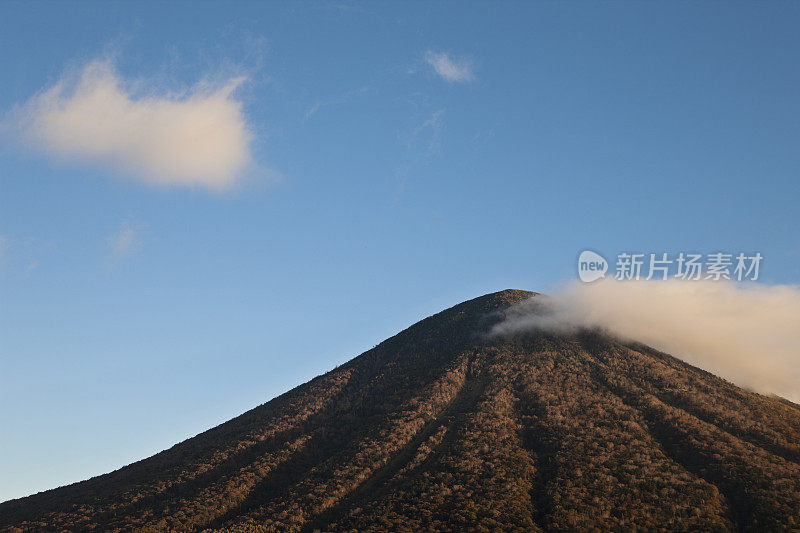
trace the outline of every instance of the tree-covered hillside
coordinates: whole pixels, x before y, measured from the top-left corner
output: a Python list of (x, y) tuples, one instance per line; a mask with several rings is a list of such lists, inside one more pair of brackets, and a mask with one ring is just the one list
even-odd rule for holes
[(0, 527), (6, 530), (348, 531), (581, 530), (788, 530), (800, 528), (800, 409), (791, 403), (751, 393), (648, 347), (624, 343), (594, 331), (561, 336), (538, 333), (499, 338), (487, 334), (508, 307), (532, 296), (530, 292), (508, 290), (468, 301), (416, 324), (346, 364), (232, 420), (147, 459), (103, 476), (0, 505)]

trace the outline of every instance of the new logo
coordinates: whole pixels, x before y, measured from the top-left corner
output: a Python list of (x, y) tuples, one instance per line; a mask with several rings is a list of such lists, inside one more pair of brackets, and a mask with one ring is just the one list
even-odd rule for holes
[(578, 275), (580, 280), (587, 283), (595, 281), (604, 277), (608, 269), (608, 263), (602, 256), (597, 253), (590, 250), (585, 250), (581, 252), (578, 261)]

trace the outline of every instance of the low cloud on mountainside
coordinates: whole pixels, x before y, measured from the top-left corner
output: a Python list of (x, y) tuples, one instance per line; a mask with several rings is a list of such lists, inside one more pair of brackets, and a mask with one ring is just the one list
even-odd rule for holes
[(800, 288), (793, 286), (772, 286), (706, 281), (626, 281), (603, 280), (592, 284), (572, 283), (562, 291), (548, 298), (536, 298), (513, 308), (494, 331), (499, 334), (539, 329), (558, 332), (584, 327), (601, 327), (623, 338), (639, 341), (679, 357), (688, 362), (742, 386), (764, 393), (774, 393), (800, 403)]
[(96, 61), (89, 64), (75, 77), (68, 76), (31, 98), (6, 117), (3, 126), (27, 145), (56, 158), (100, 165), (152, 185), (200, 186), (218, 191), (231, 187), (251, 162), (249, 142), (250, 135), (241, 104), (232, 94), (243, 79), (237, 78), (213, 89), (202, 87), (187, 94), (174, 95), (168, 93), (134, 96), (108, 62)]

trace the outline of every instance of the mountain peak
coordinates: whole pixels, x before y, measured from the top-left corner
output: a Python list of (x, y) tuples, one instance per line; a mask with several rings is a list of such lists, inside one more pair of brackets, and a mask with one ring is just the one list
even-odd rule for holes
[(486, 294), (463, 303), (475, 302), (479, 301), (497, 305), (499, 307), (507, 307), (518, 303), (539, 294), (540, 293), (525, 290), (515, 289), (506, 289), (499, 291)]

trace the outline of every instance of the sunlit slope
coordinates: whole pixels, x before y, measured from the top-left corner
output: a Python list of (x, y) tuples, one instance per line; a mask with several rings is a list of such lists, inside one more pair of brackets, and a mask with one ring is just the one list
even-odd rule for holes
[(6, 529), (135, 530), (395, 530), (495, 528), (512, 529), (638, 528), (775, 530), (800, 527), (800, 411), (792, 404), (750, 393), (657, 351), (587, 331), (571, 337), (534, 334), (497, 339), (486, 334), (509, 306), (533, 294), (509, 290), (470, 300), (416, 324), (346, 364), (228, 422), (161, 453), (107, 475), (0, 505), (0, 525)]

